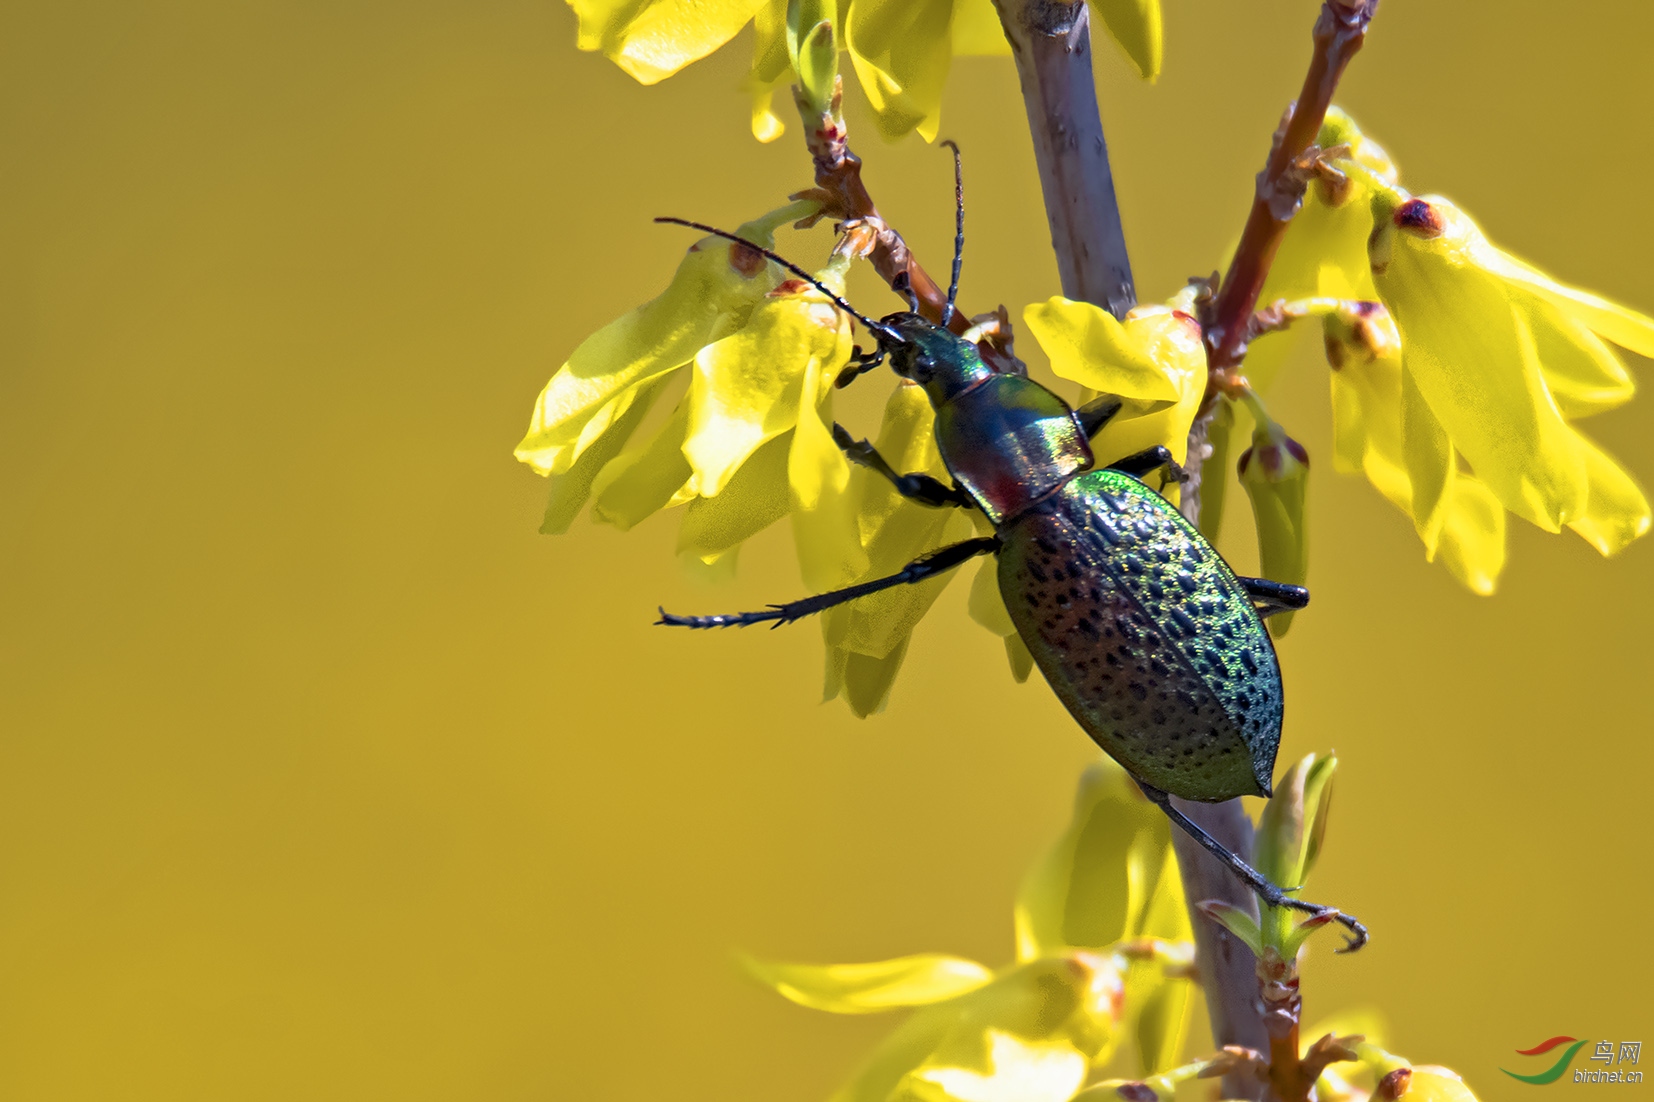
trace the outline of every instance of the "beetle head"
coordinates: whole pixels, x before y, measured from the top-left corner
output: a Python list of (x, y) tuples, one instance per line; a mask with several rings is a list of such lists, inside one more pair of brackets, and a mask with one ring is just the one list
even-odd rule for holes
[(993, 372), (984, 363), (976, 346), (951, 331), (912, 312), (900, 312), (881, 318), (880, 325), (899, 337), (899, 341), (881, 337), (880, 341), (894, 372), (924, 387), (935, 405), (939, 405), (990, 376)]

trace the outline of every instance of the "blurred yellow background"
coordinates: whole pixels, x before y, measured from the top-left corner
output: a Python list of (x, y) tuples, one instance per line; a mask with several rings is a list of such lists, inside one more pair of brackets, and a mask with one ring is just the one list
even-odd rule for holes
[[(785, 525), (748, 547), (740, 579), (719, 589), (685, 579), (671, 556), (675, 519), (620, 534), (582, 522), (564, 539), (536, 535), (546, 485), (510, 458), (539, 387), (583, 335), (661, 288), (690, 238), (648, 220), (669, 213), (733, 225), (810, 182), (796, 127), (771, 147), (752, 142), (740, 92), (748, 39), (650, 90), (573, 45), (574, 17), (556, 0), (441, 3), (131, 1), (10, 5), (0, 37), (0, 708), (0, 1096), (9, 1099), (822, 1099), (891, 1020), (832, 1018), (788, 1005), (736, 975), (731, 950), (798, 960), (856, 960), (943, 949), (997, 964), (1011, 957), (1010, 899), (1023, 869), (1060, 829), (1090, 746), (1042, 683), (1012, 684), (998, 642), (968, 622), (958, 584), (920, 629), (888, 712), (865, 722), (819, 700), (820, 641), (811, 627), (693, 637), (650, 627), (655, 607), (726, 612), (801, 593)], [(1649, 623), (1654, 620), (1654, 547), (1603, 562), (1579, 540), (1516, 527), (1502, 593), (1478, 600), (1424, 561), (1407, 522), (1363, 483), (1331, 472), (1327, 386), (1310, 340), (1271, 405), (1314, 455), (1312, 607), (1282, 646), (1289, 704), (1283, 759), (1335, 747), (1343, 761), (1331, 838), (1311, 894), (1359, 913), (1375, 938), (1358, 957), (1314, 956), (1305, 980), (1307, 1018), (1366, 1003), (1384, 1010), (1397, 1051), (1458, 1067), (1487, 1099), (1527, 1091), (1496, 1068), (1551, 1034), (1639, 1041), (1649, 1030)], [(1386, 2), (1339, 99), (1401, 162), (1404, 183), (1461, 201), (1498, 243), (1567, 279), (1654, 309), (1650, 6)], [(1315, 3), (1170, 3), (1164, 77), (1145, 87), (1099, 42), (1100, 88), (1141, 295), (1153, 298), (1214, 267), (1239, 226), (1275, 120), (1301, 79)], [(970, 218), (962, 304), (1020, 307), (1058, 291), (1015, 75), (1008, 58), (957, 62), (941, 129), (964, 147)], [(889, 147), (853, 128), (880, 208), (939, 272), (952, 237), (948, 160), (916, 139)], [(1654, 406), (1646, 399), (1587, 428), (1652, 482)], [(1231, 509), (1223, 545), (1243, 571), (1255, 561), (1244, 507)], [(852, 427), (874, 429), (883, 381), (840, 407)], [(805, 263), (823, 256), (825, 232), (781, 239)], [(895, 306), (864, 272), (853, 290), (873, 313)]]

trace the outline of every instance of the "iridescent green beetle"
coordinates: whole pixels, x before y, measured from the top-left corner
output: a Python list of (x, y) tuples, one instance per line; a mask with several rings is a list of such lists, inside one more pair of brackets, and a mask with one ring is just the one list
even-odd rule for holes
[[(1365, 944), (1367, 930), (1349, 914), (1288, 896), (1172, 806), (1169, 796), (1205, 802), (1269, 795), (1282, 722), (1282, 687), (1277, 659), (1262, 617), (1308, 604), (1304, 588), (1236, 575), (1206, 539), (1140, 477), (1174, 465), (1166, 447), (1156, 447), (1096, 470), (1089, 440), (1121, 407), (1108, 397), (1075, 411), (1057, 394), (1023, 376), (996, 372), (984, 362), (975, 343), (947, 329), (958, 284), (959, 246), (942, 325), (910, 311), (869, 319), (804, 271), (765, 248), (742, 241), (817, 288), (866, 327), (878, 340), (878, 351), (854, 360), (839, 383), (883, 363), (924, 388), (934, 407), (936, 443), (954, 486), (922, 474), (899, 474), (869, 445), (834, 425), (834, 437), (850, 459), (887, 477), (901, 494), (924, 504), (980, 509), (995, 533), (950, 545), (918, 559), (893, 575), (755, 612), (704, 616), (661, 615), (661, 624), (702, 628), (788, 623), (886, 588), (923, 581), (982, 554), (997, 554), (1000, 591), (1019, 635), (1052, 688), (1087, 734), (1132, 774), (1144, 792), (1182, 829), (1231, 868), (1264, 902), (1338, 920), (1351, 932), (1349, 950)], [(738, 241), (735, 236), (699, 223), (660, 218)]]

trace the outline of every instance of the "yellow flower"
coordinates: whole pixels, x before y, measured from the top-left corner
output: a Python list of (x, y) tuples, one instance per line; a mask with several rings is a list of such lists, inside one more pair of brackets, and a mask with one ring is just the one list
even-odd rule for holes
[(1065, 1102), (1079, 1089), (1088, 1071), (1109, 1061), (1124, 1033), (1134, 1034), (1145, 1075), (1171, 1067), (1182, 1040), (1189, 985), (1180, 980), (1193, 965), (1187, 918), (1166, 821), (1111, 760), (1093, 765), (1082, 780), (1073, 821), (1061, 840), (1030, 873), (1017, 900), (1017, 962), (995, 973), (975, 962), (940, 954), (924, 954), (869, 964), (803, 965), (745, 962), (751, 974), (793, 1002), (830, 1012), (861, 1014), (906, 1007), (917, 1008), (868, 1058), (859, 1072), (833, 1096), (836, 1102), (891, 1102), (896, 1099)]
[[(1650, 527), (1649, 504), (1628, 474), (1572, 425), (1575, 420), (1624, 403), (1634, 391), (1631, 377), (1604, 339), (1646, 355), (1654, 351), (1654, 320), (1561, 283), (1492, 246), (1466, 215), (1445, 199), (1414, 197), (1397, 185), (1394, 164), (1344, 113), (1333, 110), (1319, 138), (1323, 147), (1348, 147), (1309, 191), (1283, 242), (1260, 301), (1270, 303), (1311, 297), (1378, 302), (1387, 309), (1359, 316), (1352, 306), (1324, 321), (1332, 390), (1336, 469), (1363, 472), (1381, 493), (1410, 516), (1427, 552), (1476, 593), (1491, 593), (1504, 564), (1507, 509), (1550, 531), (1570, 528), (1610, 555)], [(1286, 341), (1270, 336), (1254, 344), (1245, 367), (1254, 386), (1265, 386), (1284, 357)]]
[[(1122, 323), (1098, 306), (1057, 297), (1024, 310), (1024, 323), (1050, 359), (1057, 376), (1079, 383), (1088, 395), (1109, 394), (1121, 398), (1125, 405), (1091, 443), (1098, 466), (1159, 444), (1166, 446), (1179, 464), (1186, 459), (1189, 430), (1208, 381), (1206, 359), (1200, 326), (1193, 313), (1194, 287), (1181, 290), (1167, 303), (1135, 307)], [(1175, 485), (1167, 485), (1166, 496), (1176, 503)]]
[[(589, 497), (594, 517), (625, 529), (668, 505), (689, 504), (680, 533), (680, 549), (710, 564), (730, 553), (748, 536), (791, 513), (801, 566), (809, 584), (820, 591), (840, 584), (866, 566), (849, 496), (849, 466), (830, 434), (832, 383), (851, 353), (849, 319), (816, 290), (798, 279), (777, 283), (774, 268), (746, 247), (710, 237), (694, 245), (665, 293), (588, 338), (545, 386), (517, 457), (554, 481), (544, 532), (563, 533)], [(651, 432), (637, 433), (650, 407), (674, 379), (688, 374), (688, 387), (669, 417)], [(768, 247), (775, 227), (814, 210), (812, 204), (795, 204), (742, 227), (739, 233)], [(850, 258), (838, 253), (818, 278), (840, 292)]]
[[(745, 85), (752, 98), (752, 126), (758, 140), (773, 141), (785, 127), (773, 108), (774, 90), (798, 77), (807, 94), (819, 100), (825, 70), (818, 48), (829, 39), (847, 51), (884, 135), (895, 138), (915, 129), (930, 142), (938, 135), (942, 91), (954, 56), (1010, 54), (991, 0), (793, 0), (796, 24), (789, 33), (787, 0), (569, 0), (579, 22), (578, 48), (603, 52), (641, 83), (654, 84), (731, 40), (750, 19), (755, 26), (755, 53)], [(1104, 24), (1145, 79), (1157, 77), (1163, 51), (1160, 0), (1092, 0)], [(826, 20), (836, 32), (816, 40), (811, 34)]]
[(1631, 397), (1631, 378), (1599, 337), (1606, 337), (1644, 355), (1654, 354), (1654, 320), (1554, 281), (1493, 247), (1465, 214), (1440, 197), (1412, 198), (1397, 189), (1374, 197), (1375, 231), (1369, 247), (1375, 282), (1402, 336), (1404, 443), (1414, 490), (1413, 512), (1428, 545), (1444, 514), (1437, 485), (1446, 483), (1457, 451), (1505, 508), (1549, 531), (1572, 527), (1606, 555), (1618, 550), (1649, 527), (1649, 505), (1623, 470), (1568, 423), (1563, 401), (1579, 415), (1610, 407)]
[[(865, 716), (883, 709), (913, 630), (958, 571), (950, 571), (919, 584), (895, 587), (830, 610), (822, 619), (827, 648), (826, 700), (842, 694), (856, 715)], [(926, 552), (970, 536), (972, 523), (963, 510), (928, 508), (901, 496), (886, 478), (863, 468), (854, 474), (852, 493), (860, 538), (867, 555), (867, 568), (858, 581), (891, 575)], [(950, 479), (935, 444), (933, 406), (921, 387), (903, 380), (889, 398), (876, 448), (901, 473), (926, 473), (945, 482)]]

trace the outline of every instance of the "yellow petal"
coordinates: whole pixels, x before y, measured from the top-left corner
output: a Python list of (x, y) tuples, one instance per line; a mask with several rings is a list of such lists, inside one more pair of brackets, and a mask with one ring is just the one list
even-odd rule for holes
[[(1335, 463), (1342, 472), (1363, 473), (1382, 495), (1404, 513), (1412, 514), (1414, 496), (1402, 445), (1402, 371), (1396, 359), (1380, 359), (1368, 362), (1352, 360), (1332, 372)], [(1464, 586), (1481, 595), (1492, 594), (1506, 557), (1506, 512), (1486, 486), (1473, 476), (1448, 467), (1449, 484), (1444, 493), (1434, 555)]]
[(1018, 961), (1026, 961), (1060, 952), (1067, 947), (1102, 947), (1133, 934), (1143, 916), (1155, 885), (1148, 882), (1141, 870), (1163, 868), (1164, 853), (1170, 842), (1168, 822), (1147, 802), (1119, 766), (1111, 761), (1098, 761), (1082, 777), (1073, 817), (1063, 836), (1027, 874), (1018, 893), (1014, 914)]
[(1629, 400), (1635, 393), (1634, 381), (1622, 362), (1588, 326), (1542, 300), (1535, 300), (1526, 315), (1532, 331), (1544, 381), (1562, 414), (1572, 420), (1614, 408)]
[(1160, 73), (1163, 53), (1161, 8), (1159, 0), (1091, 0), (1093, 7), (1100, 16), (1111, 37), (1118, 43), (1144, 79), (1154, 81)]
[(600, 50), (642, 84), (654, 84), (691, 62), (706, 56), (731, 39), (752, 17), (764, 0), (569, 0), (579, 22), (578, 47), (584, 50)]
[(564, 534), (590, 496), (593, 482), (603, 467), (616, 458), (649, 411), (667, 381), (665, 377), (658, 378), (625, 391), (610, 402), (615, 410), (605, 410), (597, 420), (604, 420), (607, 430), (595, 444), (585, 450), (566, 472), (550, 476), (550, 495), (540, 530), (544, 534)]
[(826, 363), (812, 356), (802, 379), (803, 399), (797, 417), (797, 429), (789, 451), (788, 469), (796, 550), (805, 582), (812, 592), (823, 592), (840, 586), (866, 571), (867, 559), (861, 545), (854, 500), (849, 492), (850, 466), (829, 432), (832, 383), (847, 358), (847, 354)]
[(687, 481), (691, 472), (681, 450), (687, 423), (687, 407), (681, 401), (672, 417), (654, 433), (642, 440), (633, 442), (617, 457), (605, 465), (594, 480), (592, 514), (594, 518), (626, 530), (668, 505)]
[(1418, 534), (1426, 549), (1426, 558), (1433, 560), (1448, 501), (1448, 493), (1456, 462), (1451, 441), (1434, 412), (1423, 397), (1411, 372), (1404, 365), (1401, 375), (1401, 436), (1404, 461), (1412, 494), (1408, 507)]
[(1067, 1102), (1083, 1083), (1088, 1067), (1086, 1059), (1070, 1045), (1059, 1042), (1040, 1043), (1024, 1041), (1008, 1033), (989, 1030), (987, 1070), (979, 1071), (972, 1067), (940, 1066), (925, 1067), (913, 1073), (916, 1078), (939, 1089), (936, 1093), (925, 1091), (921, 1095), (951, 1102)]
[(854, 714), (861, 718), (882, 712), (887, 705), (894, 681), (905, 658), (911, 637), (903, 636), (885, 655), (876, 657), (836, 647), (842, 654), (841, 688), (835, 690), (828, 698), (842, 694)]
[(801, 1005), (836, 1013), (857, 1014), (936, 1003), (982, 987), (992, 980), (992, 971), (973, 961), (942, 954), (920, 954), (880, 962), (827, 965), (770, 963), (749, 959), (742, 961), (750, 974), (788, 999)]
[(752, 536), (785, 516), (789, 509), (788, 464), (792, 435), (789, 431), (765, 443), (744, 463), (715, 498), (698, 497), (689, 503), (679, 528), (677, 546), (678, 552), (692, 555), (706, 563), (711, 563)]
[(859, 79), (875, 111), (879, 131), (887, 138), (897, 138), (916, 128), (927, 141), (934, 141), (939, 125), (942, 93), (950, 67), (953, 0), (859, 0), (851, 6), (844, 39)]
[[(970, 520), (958, 509), (925, 507), (900, 496), (886, 478), (865, 469), (856, 473), (858, 527), (867, 555), (867, 569), (856, 581), (893, 575), (921, 555), (971, 535)], [(958, 571), (951, 571), (919, 584), (899, 586), (859, 599), (850, 605), (842, 642), (851, 651), (878, 659), (888, 655), (908, 637)], [(932, 405), (921, 387), (904, 382), (890, 395), (876, 448), (898, 473), (925, 473), (946, 482), (951, 480), (936, 448)]]
[(1380, 359), (1372, 361), (1351, 361), (1331, 372), (1335, 467), (1346, 473), (1364, 473), (1377, 490), (1399, 509), (1411, 515), (1412, 490), (1403, 457), (1401, 367), (1399, 359)]
[(1588, 440), (1581, 438), (1581, 443), (1586, 450), (1589, 485), (1589, 497), (1584, 513), (1568, 525), (1603, 555), (1613, 555), (1650, 529), (1650, 506), (1644, 494), (1631, 478), (1614, 460)]
[(952, 29), (952, 48), (954, 56), (1010, 56), (1011, 50), (992, 0), (955, 0)]
[(1407, 1091), (1403, 1096), (1410, 1102), (1477, 1102), (1476, 1097), (1465, 1084), (1458, 1074), (1444, 1067), (1433, 1065), (1417, 1065), (1412, 1068)]
[(1454, 477), (1450, 499), (1437, 546), (1437, 559), (1445, 565), (1455, 578), (1473, 592), (1485, 596), (1493, 593), (1506, 559), (1506, 515), (1496, 498), (1478, 479), (1458, 471)]
[(1493, 246), (1477, 229), (1464, 243), (1474, 263), (1527, 292), (1549, 301), (1563, 312), (1576, 318), (1606, 339), (1645, 356), (1654, 356), (1654, 319), (1631, 309), (1586, 291), (1559, 283), (1540, 271)]
[(1054, 373), (1103, 394), (1112, 394), (1136, 405), (1138, 413), (1177, 402), (1182, 395), (1178, 384), (1124, 325), (1101, 307), (1056, 296), (1043, 303), (1030, 305), (1023, 311), (1023, 320), (1049, 358)]
[(1506, 508), (1552, 532), (1578, 515), (1586, 494), (1585, 461), (1575, 432), (1564, 422), (1542, 379), (1534, 338), (1521, 313), (1513, 308), (1506, 282), (1475, 264), (1473, 244), (1481, 235), (1464, 215), (1443, 199), (1410, 200), (1394, 211), (1395, 219), (1412, 227), (1427, 222), (1431, 235), (1381, 222), (1373, 244), (1383, 270), (1375, 269), (1375, 281), (1401, 333), (1405, 366), (1453, 443)]
[(972, 619), (991, 632), (1002, 637), (1017, 635), (1017, 630), (1008, 613), (998, 581), (998, 567), (996, 558), (985, 558), (975, 575), (968, 601), (968, 610)]
[[(701, 347), (739, 324), (776, 284), (775, 267), (755, 258), (749, 249), (709, 236), (690, 248), (665, 292), (599, 330), (581, 344), (543, 389), (535, 408), (528, 433), (515, 451), (516, 457), (543, 475), (566, 471), (607, 426), (600, 417), (621, 392), (689, 363)], [(773, 225), (762, 219), (742, 225), (738, 233), (766, 246), (773, 244)]]
[(1019, 635), (1013, 634), (1004, 637), (1004, 644), (1013, 678), (1019, 684), (1027, 682), (1033, 667), (1033, 659), (1030, 651)]
[(689, 431), (683, 449), (694, 471), (692, 490), (707, 498), (718, 494), (734, 473), (758, 447), (796, 424), (804, 376), (827, 362), (835, 369), (849, 359), (850, 347), (849, 320), (813, 288), (797, 289), (802, 281), (790, 281), (754, 309), (746, 327), (701, 349), (696, 356), (689, 394)]
[(786, 126), (773, 109), (773, 97), (776, 90), (789, 83), (792, 75), (786, 40), (787, 0), (767, 0), (754, 15), (754, 58), (744, 84), (752, 101), (752, 130), (755, 138), (761, 142), (771, 142), (783, 134)]
[[(1166, 977), (1164, 966), (1154, 961), (1133, 961), (1125, 975), (1126, 1011), (1134, 1017), (1131, 1028), (1136, 1039), (1140, 1064), (1146, 1075), (1166, 1070), (1178, 1063), (1189, 1024), (1193, 983)], [(1169, 941), (1189, 941), (1192, 934), (1176, 856), (1168, 843), (1162, 855), (1162, 865), (1148, 890), (1150, 898), (1135, 936), (1162, 938)]]

